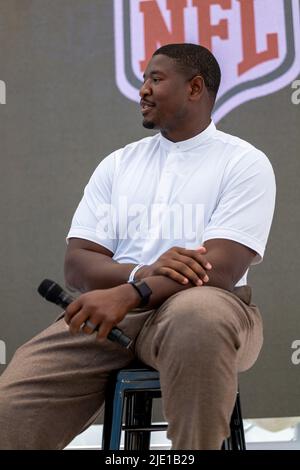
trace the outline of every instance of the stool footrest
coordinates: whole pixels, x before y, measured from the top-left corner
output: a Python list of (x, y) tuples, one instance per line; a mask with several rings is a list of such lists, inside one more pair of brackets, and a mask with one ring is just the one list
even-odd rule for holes
[(134, 426), (135, 425), (129, 426), (123, 425), (122, 428), (122, 430), (130, 432), (147, 431), (162, 431), (167, 429), (167, 424), (158, 425), (152, 424), (149, 426), (143, 427), (138, 425)]

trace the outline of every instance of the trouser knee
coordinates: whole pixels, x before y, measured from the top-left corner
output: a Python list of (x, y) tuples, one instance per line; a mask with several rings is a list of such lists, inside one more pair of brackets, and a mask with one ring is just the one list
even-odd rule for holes
[(238, 337), (236, 325), (232, 321), (231, 315), (226, 315), (226, 309), (220, 296), (220, 289), (211, 289), (206, 287), (204, 288), (195, 288), (181, 293), (170, 303), (168, 313), (162, 321), (165, 331), (164, 340), (167, 346), (173, 350), (174, 355), (178, 360), (191, 361), (198, 360), (202, 358), (211, 359), (223, 354), (224, 350), (233, 352), (238, 349)]

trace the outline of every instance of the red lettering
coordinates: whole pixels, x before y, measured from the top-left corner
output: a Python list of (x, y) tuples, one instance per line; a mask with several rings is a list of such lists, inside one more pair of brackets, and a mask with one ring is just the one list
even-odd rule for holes
[(267, 34), (267, 50), (258, 53), (256, 47), (255, 13), (254, 8), (254, 0), (237, 0), (240, 2), (241, 14), (242, 43), (243, 49), (243, 60), (238, 65), (238, 75), (241, 75), (257, 65), (266, 61), (278, 58), (279, 54), (278, 45), (278, 33)]
[(140, 68), (143, 73), (155, 50), (160, 46), (171, 43), (181, 43), (185, 42), (184, 33), (184, 9), (186, 6), (187, 0), (167, 0), (167, 9), (170, 10), (171, 18), (171, 30), (168, 29), (156, 0), (148, 0), (140, 3), (140, 10), (143, 14), (144, 24), (145, 58), (144, 60), (140, 61)]
[(212, 39), (215, 35), (223, 39), (228, 39), (228, 20), (222, 19), (218, 24), (214, 25), (211, 24), (211, 18), (210, 9), (212, 5), (219, 5), (223, 9), (231, 9), (231, 0), (193, 0), (193, 6), (197, 7), (198, 13), (198, 18), (199, 40), (200, 44), (212, 51)]

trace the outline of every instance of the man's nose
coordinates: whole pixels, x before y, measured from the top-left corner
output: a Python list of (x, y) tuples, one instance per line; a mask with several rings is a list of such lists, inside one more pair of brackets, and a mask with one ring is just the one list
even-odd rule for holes
[(139, 93), (140, 97), (143, 98), (146, 96), (151, 94), (151, 89), (150, 85), (149, 80), (146, 80), (141, 87)]

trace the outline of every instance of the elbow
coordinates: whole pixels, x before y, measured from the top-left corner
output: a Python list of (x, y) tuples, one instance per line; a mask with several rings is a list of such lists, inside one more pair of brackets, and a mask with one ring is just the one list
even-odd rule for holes
[(233, 292), (234, 288), (234, 285), (230, 282), (224, 282), (224, 280), (221, 280), (217, 282), (210, 283), (204, 284), (213, 287), (219, 288), (230, 292)]
[(218, 271), (219, 272), (213, 271), (215, 272), (209, 274), (210, 280), (205, 285), (213, 287), (215, 287), (231, 292), (233, 292), (235, 284), (233, 277), (228, 275), (227, 273)]

